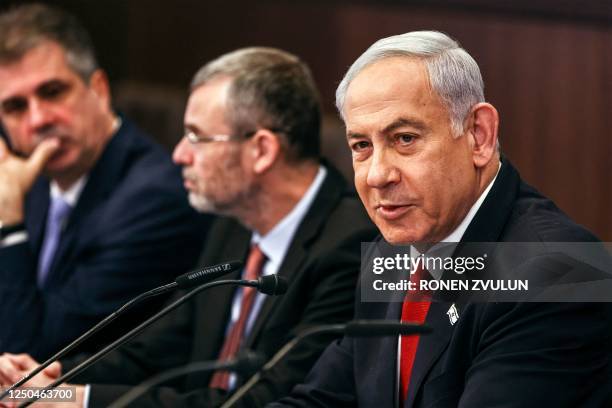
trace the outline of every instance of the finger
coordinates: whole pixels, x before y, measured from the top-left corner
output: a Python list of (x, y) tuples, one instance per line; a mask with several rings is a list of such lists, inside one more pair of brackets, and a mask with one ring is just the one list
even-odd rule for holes
[[(11, 385), (20, 378), (20, 371), (10, 359), (3, 357), (0, 360), (0, 381), (5, 385)], [(13, 379), (16, 378), (16, 380)]]
[(50, 139), (45, 139), (37, 146), (32, 154), (29, 158), (27, 162), (27, 166), (34, 178), (39, 174), (46, 163), (52, 155), (59, 147), (59, 140), (55, 138), (48, 138)]
[(54, 379), (59, 377), (61, 374), (61, 364), (57, 361), (53, 362), (53, 363), (43, 370), (43, 373), (49, 377)]
[(6, 143), (2, 137), (0, 137), (0, 159), (2, 159), (8, 155), (9, 151), (8, 152), (8, 147)]
[(8, 373), (18, 369), (15, 365), (10, 358), (8, 353), (4, 353), (0, 358), (0, 375), (5, 375)]
[(23, 353), (21, 354), (7, 354), (8, 359), (14, 363), (20, 370), (30, 370), (35, 368), (39, 365), (37, 361), (33, 359), (30, 355)]
[(7, 364), (7, 360), (4, 356), (4, 355), (0, 357), (0, 383), (2, 386), (6, 386), (9, 381), (8, 377), (4, 374), (6, 369), (3, 365)]

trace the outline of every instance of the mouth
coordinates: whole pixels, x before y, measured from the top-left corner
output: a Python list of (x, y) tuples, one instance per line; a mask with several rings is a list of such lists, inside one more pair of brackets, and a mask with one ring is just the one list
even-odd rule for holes
[(393, 220), (397, 219), (401, 217), (411, 209), (415, 205), (409, 204), (394, 204), (386, 203), (384, 204), (379, 204), (375, 206), (376, 213), (384, 219), (389, 220)]
[(196, 185), (195, 180), (194, 178), (184, 173), (183, 174), (183, 184), (185, 189), (189, 191), (193, 191)]
[(184, 178), (183, 183), (185, 189), (190, 191), (192, 190), (194, 186), (193, 181), (192, 181), (189, 179), (185, 179)]

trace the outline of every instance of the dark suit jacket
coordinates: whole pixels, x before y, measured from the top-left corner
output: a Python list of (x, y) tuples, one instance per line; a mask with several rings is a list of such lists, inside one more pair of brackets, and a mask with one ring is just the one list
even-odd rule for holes
[[(438, 301), (432, 303), (425, 323), (433, 328), (433, 334), (421, 336), (404, 407), (555, 407), (602, 406), (611, 381), (606, 372), (610, 365), (610, 347), (612, 336), (612, 311), (609, 303), (483, 303), (471, 302), (459, 297), (453, 302)], [(305, 383), (296, 387), (290, 397), (269, 406), (330, 407), (343, 406), (396, 407), (397, 359), (397, 337), (345, 339), (332, 343), (315, 365)], [(596, 241), (595, 237), (571, 221), (555, 207), (553, 203), (522, 182), (512, 166), (505, 161), (492, 189), (465, 233), (462, 242), (555, 242)], [(400, 320), (402, 303), (367, 303), (357, 301), (356, 318)], [(454, 302), (459, 312), (459, 319), (453, 326), (446, 313)]]
[[(283, 296), (268, 297), (263, 304), (244, 347), (260, 352), (269, 358), (297, 333), (309, 326), (347, 321), (353, 314), (353, 294), (360, 265), (360, 241), (370, 241), (376, 234), (360, 202), (353, 193), (348, 192), (346, 183), (334, 169), (328, 167), (328, 174), (312, 205), (297, 230), (278, 273), (289, 280), (289, 289)], [(79, 383), (95, 383), (136, 384), (158, 372), (194, 361), (214, 360), (218, 358), (229, 317), (234, 288), (220, 287), (201, 294), (142, 335), (141, 339), (107, 357), (77, 379)], [(333, 337), (321, 336), (312, 338), (302, 343), (291, 352), (247, 394), (244, 404), (249, 407), (260, 406), (288, 393), (293, 385), (302, 381), (314, 362)], [(223, 400), (225, 396), (207, 388), (211, 374), (195, 374), (188, 376), (179, 389), (161, 388), (137, 401), (137, 406), (211, 406)], [(207, 247), (202, 258), (202, 264), (212, 264), (233, 259), (245, 259), (250, 242), (251, 233), (231, 219), (220, 219), (213, 225)], [(90, 407), (104, 407), (127, 391), (127, 387), (93, 384), (91, 394)], [(64, 363), (64, 371), (75, 365), (75, 361)]]
[[(144, 291), (165, 283), (194, 265), (207, 230), (208, 218), (198, 214), (190, 208), (182, 183), (179, 169), (172, 164), (167, 153), (147, 138), (135, 125), (125, 119), (121, 127), (109, 142), (95, 166), (88, 175), (88, 180), (76, 205), (69, 217), (43, 289), (37, 289), (36, 272), (49, 202), (49, 182), (42, 178), (38, 179), (27, 197), (25, 208), (25, 221), (29, 237), (28, 242), (0, 249), (0, 352), (28, 352), (38, 359), (47, 358), (131, 298)], [(117, 324), (83, 347), (94, 350), (109, 337), (117, 337), (119, 333)], [(138, 313), (130, 315), (136, 319)]]

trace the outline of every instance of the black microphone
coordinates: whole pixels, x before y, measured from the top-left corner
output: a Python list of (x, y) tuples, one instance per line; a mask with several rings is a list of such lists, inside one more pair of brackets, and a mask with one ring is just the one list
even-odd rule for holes
[(0, 395), (0, 400), (7, 396), (11, 391), (24, 384), (55, 361), (65, 356), (97, 332), (105, 327), (117, 318), (144, 300), (156, 296), (169, 292), (178, 288), (185, 289), (200, 285), (211, 281), (231, 272), (242, 268), (242, 262), (238, 261), (232, 261), (202, 268), (188, 272), (177, 277), (174, 282), (153, 289), (139, 295), (126, 303), (114, 312), (109, 315), (86, 332), (45, 361), (35, 369), (23, 377)]
[(267, 363), (229, 398), (220, 408), (228, 408), (234, 406), (261, 378), (262, 374), (270, 370), (289, 352), (299, 343), (306, 338), (315, 335), (327, 333), (345, 334), (346, 336), (357, 337), (386, 336), (426, 334), (433, 330), (429, 327), (424, 325), (412, 324), (382, 320), (356, 320), (343, 324), (338, 324), (315, 326), (304, 330), (284, 345)]
[(186, 365), (163, 372), (150, 378), (138, 385), (109, 405), (108, 408), (121, 408), (126, 407), (137, 399), (150, 389), (176, 377), (186, 375), (195, 372), (202, 372), (222, 370), (225, 371), (232, 371), (241, 376), (250, 376), (257, 372), (265, 363), (266, 359), (261, 353), (245, 350), (232, 359), (223, 361), (203, 361), (191, 363)]
[(270, 274), (272, 275), (262, 276), (255, 280), (250, 283), (245, 283), (245, 286), (252, 286), (257, 288), (259, 292), (267, 295), (274, 296), (284, 294), (288, 288), (288, 284), (287, 279), (283, 277), (276, 274)]
[[(285, 278), (279, 277), (273, 274), (264, 276), (256, 280), (219, 280), (202, 285), (192, 290), (175, 301), (171, 303), (136, 327), (85, 360), (44, 388), (45, 391), (52, 389), (76, 376), (110, 352), (128, 341), (134, 337), (147, 327), (200, 292), (206, 289), (217, 286), (226, 285), (234, 285), (255, 287), (259, 290), (264, 289), (276, 295), (281, 295), (286, 291), (288, 286)], [(41, 397), (34, 397), (23, 403), (18, 407), (26, 407), (37, 401)]]
[(188, 289), (206, 283), (242, 268), (243, 264), (241, 261), (235, 260), (215, 265), (188, 272), (177, 277), (174, 282), (180, 289)]

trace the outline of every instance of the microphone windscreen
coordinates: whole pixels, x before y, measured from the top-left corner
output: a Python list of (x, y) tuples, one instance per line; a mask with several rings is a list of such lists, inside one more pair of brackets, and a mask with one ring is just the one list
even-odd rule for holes
[(287, 291), (288, 287), (288, 283), (286, 279), (276, 274), (269, 275), (263, 276), (258, 279), (258, 286), (257, 284), (258, 291), (267, 295), (279, 295), (283, 294)]
[(345, 333), (347, 336), (358, 337), (381, 336), (411, 335), (428, 333), (432, 331), (430, 327), (422, 325), (397, 322), (382, 320), (355, 320), (346, 324)]
[(246, 350), (239, 353), (236, 357), (236, 362), (235, 371), (239, 374), (244, 377), (249, 377), (258, 371), (265, 364), (267, 360), (265, 356), (261, 353), (255, 352), (250, 350)]
[(236, 260), (202, 268), (194, 271), (188, 272), (176, 278), (175, 282), (176, 282), (179, 288), (186, 289), (201, 285), (202, 284), (207, 283), (227, 274), (242, 268), (244, 263)]

